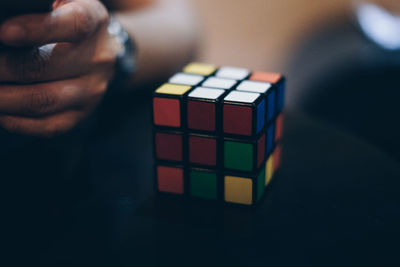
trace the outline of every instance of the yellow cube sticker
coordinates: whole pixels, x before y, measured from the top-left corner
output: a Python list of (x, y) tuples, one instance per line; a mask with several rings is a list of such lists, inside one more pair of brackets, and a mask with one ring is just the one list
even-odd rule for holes
[(186, 74), (187, 73), (197, 74), (205, 76), (211, 75), (211, 74), (217, 70), (216, 66), (207, 64), (198, 63), (194, 62), (187, 65), (183, 70)]
[(192, 88), (190, 87), (192, 86), (180, 85), (170, 84), (166, 83), (168, 84), (164, 84), (155, 91), (157, 93), (163, 94), (178, 95), (183, 95)]
[(250, 178), (246, 178), (230, 176), (225, 176), (225, 201), (228, 202), (243, 204), (247, 205), (251, 205), (252, 203), (253, 198), (252, 193), (253, 192), (252, 187), (252, 181)]
[(273, 160), (273, 155), (272, 155), (268, 158), (266, 166), (266, 173), (265, 186), (267, 186), (270, 182), (272, 179), (274, 171), (273, 168), (273, 164), (274, 158)]

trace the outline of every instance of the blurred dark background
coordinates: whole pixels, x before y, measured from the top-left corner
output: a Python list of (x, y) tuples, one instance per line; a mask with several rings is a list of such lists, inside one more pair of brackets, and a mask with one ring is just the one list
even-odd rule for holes
[[(279, 71), (288, 77), (284, 136), (283, 166), (259, 206), (253, 209), (233, 206), (219, 206), (211, 202), (182, 200), (157, 196), (154, 191), (151, 119), (151, 92), (158, 85), (159, 80), (129, 95), (108, 95), (94, 117), (69, 134), (52, 140), (21, 137), (0, 131), (1, 195), (3, 199), (3, 230), (1, 236), (6, 248), (1, 266), (23, 266), (27, 264), (43, 266), (269, 266), (398, 266), (400, 210), (400, 137), (399, 114), (400, 55), (398, 51), (385, 49), (365, 36), (357, 22), (354, 2), (342, 0), (332, 1), (192, 0), (203, 29), (198, 60), (217, 64), (247, 67), (254, 70)], [(398, 1), (380, 1), (389, 11), (399, 12)]]

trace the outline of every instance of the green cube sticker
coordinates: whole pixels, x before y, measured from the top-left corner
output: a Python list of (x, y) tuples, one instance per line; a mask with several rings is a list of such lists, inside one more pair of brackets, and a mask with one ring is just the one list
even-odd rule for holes
[(258, 174), (257, 183), (257, 201), (260, 200), (263, 195), (265, 186), (265, 168), (262, 168), (259, 175)]
[(253, 167), (253, 148), (252, 144), (237, 142), (230, 141), (226, 141), (224, 144), (224, 164), (225, 168), (244, 171), (252, 171)]
[(198, 171), (191, 171), (190, 176), (190, 191), (192, 196), (197, 197), (209, 199), (217, 199), (217, 176), (215, 173), (211, 173)]

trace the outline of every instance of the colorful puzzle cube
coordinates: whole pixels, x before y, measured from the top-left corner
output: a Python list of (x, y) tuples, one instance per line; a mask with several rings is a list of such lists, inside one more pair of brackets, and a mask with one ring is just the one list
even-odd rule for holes
[(281, 74), (260, 72), (251, 72), (245, 68), (225, 67), (219, 68), (213, 65), (198, 63), (191, 63), (180, 72), (171, 77), (168, 82), (155, 90), (153, 98), (153, 110), (155, 169), (157, 188), (159, 192), (232, 203), (252, 205), (261, 199), (266, 187), (270, 184), (275, 172), (281, 165), (281, 145), (282, 133), (285, 78)]

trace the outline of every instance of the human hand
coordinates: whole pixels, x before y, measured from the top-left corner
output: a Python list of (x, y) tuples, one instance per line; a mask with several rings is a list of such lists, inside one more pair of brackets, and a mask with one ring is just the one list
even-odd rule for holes
[(7, 45), (10, 49), (0, 51), (0, 126), (12, 132), (36, 136), (51, 137), (69, 131), (90, 114), (100, 102), (113, 75), (116, 56), (121, 48), (114, 38), (108, 32), (109, 15), (107, 9), (97, 0), (57, 0), (53, 5), (53, 11), (45, 14), (24, 15), (9, 19), (0, 25), (0, 43)]

